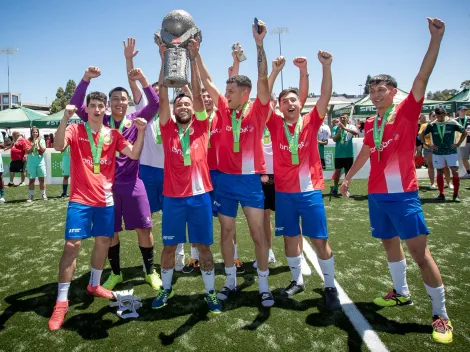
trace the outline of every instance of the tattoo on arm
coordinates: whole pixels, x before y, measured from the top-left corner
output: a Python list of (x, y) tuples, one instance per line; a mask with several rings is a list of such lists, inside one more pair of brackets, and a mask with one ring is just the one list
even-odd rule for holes
[(258, 78), (267, 78), (268, 73), (267, 64), (267, 60), (264, 48), (262, 45), (257, 45), (258, 68)]

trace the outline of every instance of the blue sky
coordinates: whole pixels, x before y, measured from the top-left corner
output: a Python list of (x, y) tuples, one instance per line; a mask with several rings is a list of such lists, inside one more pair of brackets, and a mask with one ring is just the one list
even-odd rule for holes
[[(136, 67), (141, 67), (152, 83), (158, 77), (160, 62), (157, 48), (153, 41), (153, 33), (161, 27), (162, 17), (176, 6), (190, 12), (203, 34), (201, 52), (212, 77), (220, 90), (224, 91), (228, 67), (231, 63), (231, 44), (241, 42), (248, 58), (241, 66), (241, 73), (256, 79), (256, 50), (251, 31), (251, 24), (255, 16), (265, 21), (269, 27), (288, 27), (290, 32), (282, 37), (283, 55), (289, 60), (284, 70), (284, 87), (298, 86), (298, 72), (291, 62), (295, 56), (306, 56), (309, 60), (310, 92), (319, 93), (321, 68), (316, 56), (318, 49), (330, 51), (334, 55), (333, 74), (334, 90), (341, 93), (357, 94), (368, 74), (388, 73), (396, 78), (401, 88), (408, 91), (417, 72), (428, 45), (430, 37), (425, 17), (438, 17), (446, 21), (446, 30), (438, 61), (428, 86), (428, 90), (438, 90), (446, 88), (458, 88), (463, 80), (470, 79), (470, 2), (466, 0), (407, 0), (343, 1), (331, 0), (322, 2), (310, 0), (284, 1), (273, 0), (245, 1), (198, 1), (122, 0), (44, 1), (18, 0), (1, 2), (0, 47), (18, 47), (20, 52), (10, 58), (10, 91), (21, 93), (23, 102), (45, 103), (45, 97), (51, 102), (59, 86), (64, 87), (68, 79), (80, 80), (87, 66), (94, 65), (101, 68), (102, 76), (93, 82), (92, 89), (108, 92), (114, 86), (127, 84), (122, 41), (129, 36), (135, 37), (140, 51), (135, 60)], [(269, 63), (279, 55), (278, 37), (268, 35), (264, 42)], [(0, 91), (7, 91), (7, 61), (5, 55), (0, 55)], [(279, 93), (281, 87), (279, 78), (273, 91)]]

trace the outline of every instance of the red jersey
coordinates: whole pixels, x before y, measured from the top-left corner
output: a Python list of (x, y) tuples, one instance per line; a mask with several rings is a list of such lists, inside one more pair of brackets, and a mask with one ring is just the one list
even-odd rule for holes
[(178, 134), (178, 124), (170, 118), (165, 125), (160, 125), (164, 155), (164, 179), (163, 196), (179, 198), (197, 195), (212, 191), (212, 187), (207, 159), (208, 159), (208, 145), (209, 123), (208, 118), (199, 121), (194, 115), (191, 124), (189, 127), (190, 153), (191, 165), (185, 166), (184, 162), (182, 146)]
[(23, 159), (25, 155), (25, 151), (31, 148), (31, 146), (30, 142), (26, 139), (22, 137), (20, 137), (13, 145), (11, 149), (11, 159), (12, 161), (23, 160)]
[[(270, 106), (269, 102), (264, 106), (258, 98), (251, 104), (242, 119), (240, 130), (239, 147), (239, 152), (234, 152), (234, 141), (232, 129), (232, 110), (228, 108), (227, 98), (220, 94), (218, 101), (218, 110), (220, 114), (220, 138), (218, 146), (218, 155), (223, 156), (219, 159), (218, 167), (219, 171), (229, 174), (266, 174), (266, 169), (262, 144), (263, 133)], [(236, 116), (238, 120), (243, 112), (237, 111)]]
[[(395, 193), (410, 192), (418, 190), (418, 184), (414, 159), (415, 151), (415, 143), (418, 130), (418, 121), (424, 98), (417, 102), (411, 92), (407, 98), (397, 105), (389, 116), (380, 147), (380, 162), (378, 159), (378, 154), (374, 143), (373, 130), (375, 116), (366, 120), (364, 131), (365, 135), (364, 140), (364, 144), (370, 147), (370, 158), (371, 168), (368, 186), (368, 193), (372, 194)], [(378, 123), (379, 129), (382, 122), (380, 117)]]
[(295, 130), (296, 125), (302, 121), (302, 128), (299, 134), (298, 143), (298, 152), (299, 164), (292, 164), (292, 154), (289, 148), (289, 143), (285, 133), (284, 120), (280, 115), (273, 113), (267, 123), (271, 136), (273, 150), (275, 187), (276, 191), (290, 193), (297, 193), (323, 189), (324, 185), (323, 175), (320, 156), (317, 145), (317, 138), (319, 129), (322, 124), (324, 118), (319, 115), (316, 106), (312, 111), (300, 118), (298, 122), (292, 125), (287, 125), (292, 136)]
[(212, 120), (209, 119), (210, 141), (208, 149), (208, 162), (209, 170), (218, 170), (218, 158), (217, 154), (218, 142), (220, 135), (220, 129), (218, 125), (220, 118), (218, 111), (212, 111), (213, 116)]
[(65, 139), (70, 147), (71, 169), (71, 177), (72, 179), (70, 197), (70, 201), (91, 206), (97, 206), (101, 207), (114, 205), (113, 201), (112, 186), (114, 182), (116, 161), (116, 151), (121, 152), (128, 144), (124, 137), (116, 130), (103, 126), (101, 131), (93, 134), (95, 144), (98, 145), (100, 134), (104, 132), (104, 139), (100, 163), (100, 173), (95, 175), (94, 171), (93, 160), (91, 148), (86, 130), (84, 124), (72, 124), (67, 127), (65, 135)]

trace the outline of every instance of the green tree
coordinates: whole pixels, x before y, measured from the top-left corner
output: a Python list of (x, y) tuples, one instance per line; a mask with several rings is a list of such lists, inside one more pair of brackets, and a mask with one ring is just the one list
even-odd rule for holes
[(458, 90), (454, 89), (445, 89), (441, 91), (431, 92), (430, 90), (427, 94), (426, 98), (430, 100), (433, 100), (444, 101), (449, 99), (458, 93)]
[(364, 93), (362, 94), (367, 95), (369, 95), (370, 91), (369, 93), (369, 82), (371, 78), (371, 75), (367, 75), (366, 82), (364, 88)]
[(464, 89), (466, 87), (470, 87), (470, 80), (466, 80), (462, 82), (460, 86), (461, 89)]
[(76, 88), (76, 83), (72, 80), (68, 80), (65, 91), (62, 87), (58, 87), (56, 94), (56, 99), (51, 103), (50, 110), (50, 114), (52, 114), (60, 111), (64, 109), (69, 102)]

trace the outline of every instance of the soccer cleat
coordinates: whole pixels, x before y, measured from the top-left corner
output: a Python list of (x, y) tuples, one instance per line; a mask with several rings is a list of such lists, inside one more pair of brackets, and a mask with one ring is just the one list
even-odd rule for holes
[(146, 274), (145, 277), (145, 281), (150, 284), (151, 287), (157, 290), (159, 289), (162, 284), (162, 281), (158, 273), (154, 270), (153, 271), (151, 274)]
[(303, 276), (310, 276), (312, 273), (311, 269), (308, 264), (304, 256), (302, 254), (301, 267), (301, 272)]
[(272, 251), (272, 250), (269, 251), (268, 264), (271, 263), (275, 263), (277, 262), (274, 254)]
[(432, 184), (427, 188), (430, 190), (437, 190), (437, 187), (433, 184)]
[(238, 258), (234, 258), (234, 264), (236, 268), (236, 274), (239, 275), (244, 274), (245, 272), (244, 263)]
[(303, 285), (298, 285), (296, 281), (291, 281), (291, 282), (286, 288), (282, 289), (281, 290), (281, 295), (285, 298), (291, 298), (296, 294), (304, 291), (305, 290), (305, 286)]
[(213, 290), (205, 294), (205, 301), (207, 302), (210, 313), (219, 314), (222, 312), (222, 305), (218, 298), (217, 299), (217, 295)]
[(32, 196), (29, 196), (26, 202), (30, 203), (34, 200), (34, 196), (30, 195)]
[(338, 293), (336, 288), (334, 287), (328, 287), (324, 289), (325, 297), (325, 305), (327, 310), (332, 311), (336, 311), (341, 309), (341, 305), (339, 300), (338, 297)]
[(226, 301), (231, 295), (239, 290), (239, 288), (240, 287), (236, 286), (232, 289), (231, 289), (226, 286), (225, 285), (222, 289), (217, 292), (217, 298), (221, 301)]
[(87, 289), (86, 293), (89, 295), (96, 297), (108, 299), (112, 299), (114, 298), (112, 293), (111, 290), (109, 290), (100, 285), (93, 287), (89, 284), (87, 287)]
[(187, 264), (183, 267), (182, 272), (186, 274), (189, 274), (195, 270), (201, 271), (200, 270), (200, 266), (199, 261), (191, 257)]
[(433, 340), (439, 343), (448, 344), (453, 341), (453, 329), (451, 321), (438, 316), (433, 316), (433, 320), (432, 324), (433, 332), (432, 334)]
[(181, 272), (183, 269), (185, 265), (184, 263), (185, 255), (178, 255), (180, 254), (176, 255), (176, 260), (174, 270), (177, 272)]
[(43, 194), (42, 197), (43, 200), (46, 201), (49, 199), (47, 197), (46, 194)]
[(13, 187), (16, 185), (14, 183), (10, 182), (9, 182), (7, 186), (9, 187)]
[(64, 198), (68, 197), (66, 193), (62, 193), (60, 196), (60, 198)]
[(172, 288), (168, 289), (164, 289), (161, 285), (157, 293), (157, 296), (153, 299), (152, 304), (152, 309), (158, 309), (162, 308), (167, 305), (167, 301), (173, 296), (173, 292)]
[(60, 329), (64, 321), (68, 308), (68, 301), (63, 301), (65, 302), (56, 302), (52, 315), (48, 323), (48, 326), (51, 331), (55, 331)]
[(260, 297), (261, 305), (264, 307), (272, 307), (274, 304), (274, 298), (271, 292), (262, 292), (261, 294), (260, 292)]
[(5, 203), (5, 198), (4, 197), (0, 197), (0, 203)]
[(388, 292), (385, 296), (381, 297), (377, 297), (373, 299), (373, 302), (377, 305), (383, 307), (390, 307), (397, 306), (412, 305), (412, 301), (410, 297), (405, 297), (399, 294), (393, 289), (392, 291)]
[(26, 186), (24, 182), (21, 182), (21, 183), (17, 185), (20, 187)]
[(445, 200), (445, 196), (444, 194), (440, 194), (435, 198), (435, 202), (436, 201), (444, 202), (446, 199)]
[(119, 275), (115, 275), (112, 271), (110, 275), (104, 284), (102, 285), (105, 289), (109, 290), (113, 290), (117, 284), (123, 282), (123, 276), (121, 271)]
[(453, 202), (460, 203), (461, 201), (458, 195), (454, 195), (453, 198)]

